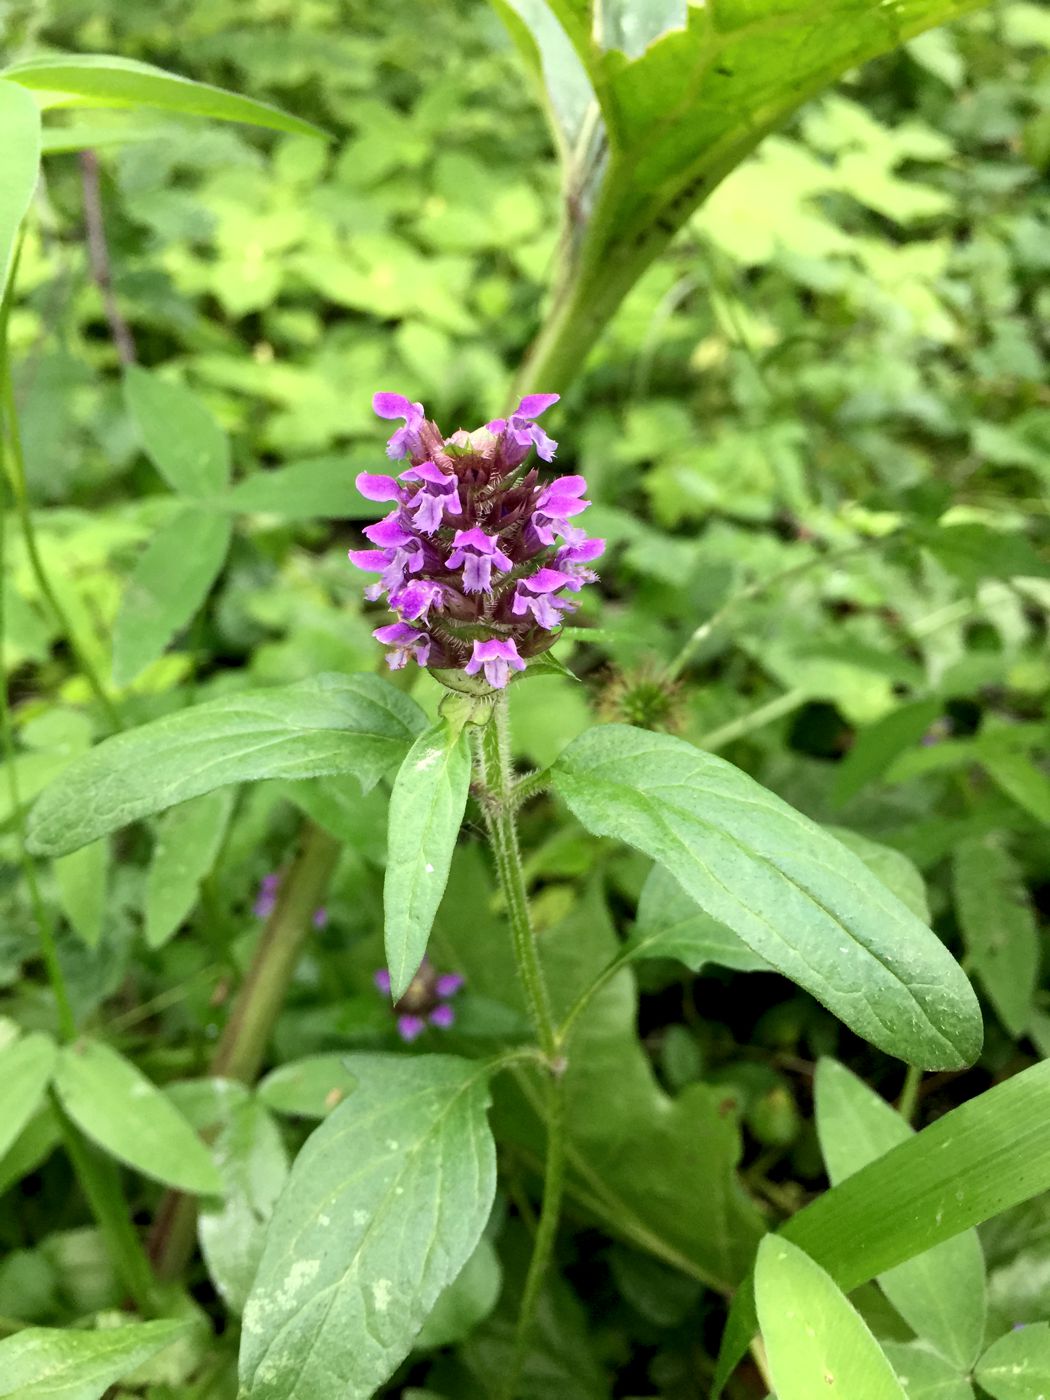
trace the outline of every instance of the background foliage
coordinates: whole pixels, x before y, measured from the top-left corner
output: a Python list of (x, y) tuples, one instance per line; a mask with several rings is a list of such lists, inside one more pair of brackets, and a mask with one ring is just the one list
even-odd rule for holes
[[(926, 1122), (1050, 1052), (1040, 928), (1050, 897), (1048, 738), (1050, 225), (1050, 18), (1042, 6), (1009, 0), (861, 69), (763, 143), (641, 279), (561, 408), (559, 464), (585, 472), (610, 551), (570, 652), (582, 685), (552, 674), (513, 691), (521, 759), (545, 765), (597, 715), (669, 730), (726, 756), (813, 818), (855, 834), (849, 838), (963, 957), (986, 1003), (987, 1046), (976, 1068), (923, 1080), (916, 1112)], [(75, 154), (50, 158), (22, 255), (11, 328), (34, 519), (76, 641), (135, 723), (254, 686), (376, 667), (371, 618), (344, 555), (367, 511), (351, 484), (382, 455), (369, 396), (396, 387), (451, 425), (495, 416), (539, 320), (556, 248), (560, 177), (534, 95), (496, 15), (481, 3), (47, 3), (1, 5), (10, 57), (38, 47), (117, 52), (274, 101), (335, 133), (331, 143), (163, 117), (81, 112), (64, 120), (92, 132), (115, 301), (140, 366), (122, 387), (119, 334), (84, 228), (84, 171)], [(236, 1191), (203, 1218), (185, 1334), (149, 1362), (159, 1339), (111, 1373), (154, 1400), (235, 1394), (233, 1328), (215, 1342), (201, 1320), (240, 1312), (289, 1158), (338, 1087), (339, 1050), (392, 1048), (392, 1022), (370, 979), (382, 961), (383, 799), (283, 777), (205, 798), (41, 868), (77, 1015), (99, 1042), (56, 1080), (66, 1112), (143, 1173), (126, 1177), (140, 1221), (155, 1213), (174, 1134), (185, 1120), (214, 1128)], [(837, 1079), (814, 1115), (814, 1063), (835, 1055), (884, 1098), (899, 1098), (902, 1068), (853, 1036), (715, 927), (698, 976), (657, 958), (610, 982), (580, 1031), (593, 1054), (571, 1072), (571, 1213), (527, 1380), (533, 1395), (686, 1397), (704, 1393), (729, 1290), (749, 1266), (761, 1226), (799, 1208), (826, 1183), (857, 1169), (826, 1149), (827, 1121), (850, 1095)], [(10, 1325), (65, 1325), (118, 1308), (125, 1293), (59, 1153), (56, 1114), (44, 1108), (0, 1143), (0, 1316)], [(485, 1397), (505, 1358), (525, 1260), (539, 1134), (524, 1082), (497, 1087), (494, 1120), (507, 1187), (455, 1301), (385, 1394)], [(539, 805), (524, 818), (534, 906), (565, 1010), (630, 932), (671, 935), (685, 919), (676, 887)], [(259, 929), (251, 908), (260, 879), (283, 864), (303, 813), (347, 842), (317, 931), (278, 1024), (260, 1093), (198, 1085)], [(927, 1364), (907, 1344), (929, 1319), (891, 1285), (853, 1296), (919, 1398), (922, 1365), (967, 1375), (984, 1341), (1050, 1315), (1050, 1216), (1040, 1199), (985, 1227), (988, 1322), (959, 1319)], [(12, 533), (3, 644), (16, 700), (19, 796), (26, 804), (93, 740), (86, 688)], [(518, 1024), (505, 938), (476, 840), (462, 842), (432, 956), (468, 976), (456, 1038), (476, 1051)], [(6, 787), (0, 841), (0, 1038), (51, 1022)], [(180, 1112), (131, 1158), (103, 1043), (121, 1050)], [(988, 1351), (977, 1378), (987, 1394), (1010, 1397)], [(666, 664), (678, 675), (673, 694), (654, 682)]]

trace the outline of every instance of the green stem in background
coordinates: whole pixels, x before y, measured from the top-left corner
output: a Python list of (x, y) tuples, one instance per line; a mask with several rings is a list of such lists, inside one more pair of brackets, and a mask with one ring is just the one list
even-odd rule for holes
[[(25, 821), (18, 780), (14, 739), (10, 708), (9, 688), (4, 655), (6, 632), (6, 489), (0, 479), (0, 735), (10, 791), (20, 859), (37, 925), (42, 957), (55, 1000), (61, 1034), (68, 1040), (76, 1036), (76, 1022), (58, 956), (52, 923), (41, 896), (34, 863), (27, 850), (25, 838)], [(0, 325), (0, 335), (6, 331), (6, 313)]]
[[(306, 822), (299, 853), (280, 885), (276, 906), (266, 922), (247, 973), (209, 1065), (209, 1076), (238, 1079), (250, 1085), (258, 1076), (270, 1038), (298, 962), (313, 925), (312, 916), (323, 902), (341, 848), (337, 840), (320, 828)], [(196, 1221), (195, 1198), (169, 1191), (157, 1212), (150, 1249), (158, 1275), (163, 1279), (179, 1277), (193, 1253)]]
[(504, 1400), (515, 1400), (541, 1292), (555, 1244), (565, 1186), (566, 1155), (564, 1061), (560, 1053), (549, 994), (540, 959), (536, 935), (531, 920), (517, 834), (516, 810), (521, 798), (514, 772), (507, 697), (503, 692), (496, 698), (489, 723), (484, 727), (475, 748), (476, 768), (484, 793), (482, 804), (504, 906), (511, 928), (515, 958), (530, 1018), (548, 1070), (546, 1090), (546, 1129), (547, 1143), (541, 1212), (516, 1327), (512, 1359), (502, 1390)]
[(711, 731), (695, 740), (697, 747), (713, 752), (772, 723), (797, 709), (811, 697), (811, 691), (798, 687), (785, 692), (762, 705)]
[(157, 1284), (150, 1263), (134, 1225), (121, 1186), (117, 1166), (88, 1143), (63, 1110), (52, 1090), (51, 1103), (59, 1121), (65, 1149), (97, 1221), (117, 1275), (141, 1314), (146, 1317), (161, 1316), (165, 1311), (158, 1297)]
[(914, 1120), (918, 1104), (919, 1091), (923, 1075), (923, 1071), (919, 1068), (908, 1065), (905, 1080), (897, 1106), (898, 1111), (905, 1121), (911, 1124)]
[(54, 590), (40, 554), (33, 523), (26, 480), (25, 462), (14, 393), (7, 336), (7, 316), (4, 312), (0, 345), (0, 395), (6, 427), (4, 457), (30, 564), (40, 592), (53, 613), (85, 679), (112, 728), (117, 731), (122, 727), (119, 713), (106, 691), (90, 657), (83, 650), (67, 615)]

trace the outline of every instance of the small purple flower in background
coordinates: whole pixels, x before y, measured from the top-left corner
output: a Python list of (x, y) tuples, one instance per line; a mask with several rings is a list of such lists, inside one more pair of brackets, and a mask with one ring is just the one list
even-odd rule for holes
[[(257, 918), (268, 919), (276, 907), (281, 880), (280, 873), (272, 872), (263, 877), (253, 905), (253, 913)], [(323, 929), (328, 923), (328, 910), (322, 906), (315, 911), (311, 921), (315, 929)]]
[(564, 614), (575, 608), (564, 596), (597, 579), (589, 565), (604, 551), (604, 540), (590, 539), (573, 520), (588, 507), (585, 478), (574, 474), (543, 483), (525, 461), (533, 448), (543, 461), (552, 461), (558, 444), (534, 421), (559, 401), (556, 394), (527, 395), (508, 419), (495, 419), (478, 430), (445, 436), (420, 405), (392, 392), (375, 394), (372, 405), (380, 418), (404, 420), (388, 441), (388, 456), (409, 461), (397, 477), (363, 472), (357, 479), (358, 490), (369, 500), (394, 503), (394, 510), (362, 532), (374, 548), (349, 551), (352, 564), (380, 577), (364, 590), (370, 602), (386, 596), (397, 619), (372, 633), (389, 648), (388, 665), (399, 670), (410, 661), (435, 670), (461, 670), (498, 691), (556, 641)]
[[(424, 958), (423, 962), (403, 996), (393, 1007), (398, 1033), (403, 1041), (410, 1044), (430, 1025), (440, 1029), (449, 1029), (455, 1023), (455, 1010), (451, 1003), (464, 984), (465, 979), (460, 973), (438, 973), (428, 959)], [(374, 975), (375, 986), (383, 995), (390, 996), (391, 980), (388, 969), (379, 969)]]

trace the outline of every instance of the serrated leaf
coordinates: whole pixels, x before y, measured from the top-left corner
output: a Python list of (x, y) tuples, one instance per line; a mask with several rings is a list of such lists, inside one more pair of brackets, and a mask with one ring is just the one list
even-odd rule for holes
[(663, 865), (702, 909), (734, 931), (755, 952), (806, 989), (856, 1031), (890, 1053), (928, 1067), (970, 1063), (980, 1049), (982, 1028), (977, 1000), (965, 976), (939, 940), (850, 851), (733, 766), (678, 739), (618, 725), (605, 725), (585, 733), (568, 747), (551, 770), (554, 783), (576, 817), (593, 832), (629, 842)]
[[(183, 386), (163, 379), (133, 364), (125, 370), (124, 388), (127, 405), (147, 454), (157, 469), (176, 493), (206, 499), (222, 492), (228, 486), (230, 473), (230, 449), (227, 437), (197, 396)], [(194, 537), (187, 534), (183, 541), (184, 549)]]
[(966, 838), (957, 845), (953, 855), (953, 890), (957, 915), (972, 966), (1002, 1022), (1014, 1037), (1023, 1034), (1031, 1017), (1041, 958), (1040, 938), (1026, 888), (1017, 865), (1000, 840), (991, 836)]
[(114, 625), (113, 646), (113, 678), (118, 687), (131, 683), (143, 669), (161, 656), (176, 634), (193, 620), (224, 566), (232, 532), (231, 521), (217, 513), (189, 507), (161, 526), (149, 543), (129, 576)]
[(329, 774), (354, 774), (366, 791), (397, 763), (424, 722), (421, 710), (410, 698), (376, 676), (322, 675), (291, 685), (224, 696), (113, 737), (72, 763), (42, 795), (29, 814), (29, 848), (38, 855), (61, 855), (137, 820), (226, 785), (269, 778), (297, 779)]
[(64, 1110), (83, 1133), (105, 1151), (145, 1175), (177, 1189), (202, 1194), (221, 1194), (223, 1183), (207, 1148), (166, 1096), (132, 1064), (107, 1045), (96, 1041), (82, 1040), (61, 1049), (53, 1083)]
[(812, 1400), (824, 1391), (871, 1400), (908, 1400), (890, 1364), (863, 1320), (827, 1274), (804, 1252), (781, 1237), (767, 1236), (759, 1246), (755, 1283), (758, 1314), (769, 1365), (778, 1400)]
[(234, 805), (236, 791), (227, 787), (204, 795), (170, 810), (159, 820), (145, 891), (145, 934), (147, 945), (153, 948), (162, 946), (177, 930), (196, 904), (202, 880), (209, 874), (219, 853)]
[[(1050, 1189), (1050, 1061), (1043, 1061), (950, 1111), (899, 1146), (844, 1180), (792, 1217), (780, 1231), (815, 1259), (846, 1292), (1005, 1210)], [(744, 1353), (756, 1327), (753, 1290), (748, 1280), (736, 1294), (720, 1351), (713, 1396), (719, 1395), (730, 1373)]]
[(41, 1033), (32, 1033), (6, 1046), (0, 1053), (0, 1159), (6, 1154), (43, 1101), (57, 1059), (57, 1048), (49, 1036)]
[(88, 948), (96, 948), (102, 938), (110, 857), (109, 840), (101, 839), (55, 860), (54, 869), (60, 902), (64, 914), (74, 930)]
[(325, 136), (318, 128), (271, 105), (176, 75), (149, 64), (112, 55), (96, 54), (69, 54), (26, 60), (6, 67), (1, 76), (41, 94), (40, 103), (44, 108), (86, 106), (117, 107), (150, 107), (183, 114), (246, 123), (282, 131), (318, 137)]
[(167, 1320), (117, 1326), (93, 1331), (68, 1329), (28, 1328), (0, 1341), (0, 1396), (16, 1400), (101, 1400), (113, 1385), (187, 1332), (189, 1324), (183, 1321)]
[(41, 126), (39, 110), (35, 101), (19, 87), (6, 81), (0, 81), (0, 129), (5, 134), (0, 149), (0, 298), (4, 294), (22, 220), (30, 204), (38, 180), (41, 150)]
[(488, 1074), (485, 1066), (445, 1056), (375, 1056), (353, 1056), (348, 1062), (359, 1083), (354, 1093), (313, 1133), (297, 1159), (268, 1231), (264, 1252), (244, 1316), (240, 1362), (242, 1386), (256, 1400), (287, 1400), (307, 1394), (311, 1400), (367, 1400), (403, 1359), (441, 1290), (457, 1275), (474, 1250), (489, 1215), (495, 1188), (495, 1151), (487, 1120)]
[(466, 729), (454, 730), (446, 719), (439, 719), (417, 738), (399, 770), (393, 784), (388, 817), (388, 852), (384, 894), (385, 951), (391, 978), (391, 994), (394, 1001), (401, 999), (422, 962), (433, 921), (446, 887), (451, 860), (463, 818), (471, 775), (471, 757)]
[[(883, 1291), (917, 1335), (930, 1343), (962, 1372), (970, 1369), (980, 1352), (985, 1330), (986, 1302), (984, 1258), (975, 1230), (960, 1234), (879, 1277)], [(817, 1128), (824, 1158), (833, 1185), (838, 1183), (914, 1135), (907, 1123), (861, 1080), (835, 1061), (821, 1060), (815, 1080)]]
[(975, 1372), (979, 1384), (996, 1400), (1038, 1400), (1050, 1392), (1050, 1323), (1032, 1324), (1006, 1334), (990, 1346), (981, 1358)]

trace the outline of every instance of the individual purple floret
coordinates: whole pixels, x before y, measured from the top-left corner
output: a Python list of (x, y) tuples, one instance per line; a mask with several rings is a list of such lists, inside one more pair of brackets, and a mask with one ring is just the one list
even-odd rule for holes
[[(257, 918), (268, 919), (276, 907), (281, 880), (280, 873), (272, 872), (263, 877), (253, 905), (253, 913)], [(322, 906), (315, 911), (311, 921), (314, 927), (319, 930), (324, 928), (328, 921), (328, 910)]]
[(585, 479), (574, 474), (543, 483), (525, 462), (533, 448), (543, 461), (552, 461), (557, 445), (535, 421), (559, 400), (554, 394), (527, 395), (508, 418), (492, 420), (482, 428), (445, 437), (419, 405), (396, 393), (379, 393), (372, 402), (379, 417), (404, 421), (388, 441), (388, 456), (409, 461), (397, 476), (363, 472), (357, 479), (358, 490), (369, 500), (393, 504), (389, 514), (363, 531), (372, 548), (349, 551), (352, 564), (379, 577), (364, 590), (369, 601), (385, 597), (397, 620), (375, 630), (375, 637), (389, 646), (388, 665), (399, 670), (411, 660), (436, 671), (457, 670), (483, 678), (493, 690), (503, 689), (528, 660), (548, 650), (556, 641), (564, 615), (575, 606), (564, 596), (597, 579), (589, 565), (604, 552), (604, 540), (590, 539), (574, 521), (587, 507)]
[[(428, 1024), (439, 1029), (448, 1029), (455, 1023), (455, 1011), (451, 1001), (464, 985), (465, 979), (460, 973), (438, 973), (428, 959), (424, 958), (423, 962), (403, 996), (393, 1007), (398, 1033), (403, 1041), (410, 1043), (423, 1033)], [(388, 969), (378, 969), (373, 976), (374, 984), (383, 995), (390, 996), (391, 978)]]

